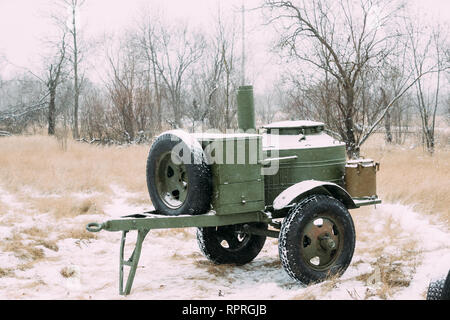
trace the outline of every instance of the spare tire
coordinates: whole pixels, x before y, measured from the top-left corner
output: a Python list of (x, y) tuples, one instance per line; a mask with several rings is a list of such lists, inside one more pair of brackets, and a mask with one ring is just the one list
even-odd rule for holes
[(212, 182), (211, 167), (207, 165), (205, 156), (202, 148), (199, 142), (190, 135), (180, 130), (173, 130), (164, 133), (159, 136), (153, 144), (148, 155), (146, 171), (147, 185), (150, 197), (157, 212), (166, 215), (176, 216), (185, 214), (192, 215), (202, 214), (208, 212), (211, 206)]

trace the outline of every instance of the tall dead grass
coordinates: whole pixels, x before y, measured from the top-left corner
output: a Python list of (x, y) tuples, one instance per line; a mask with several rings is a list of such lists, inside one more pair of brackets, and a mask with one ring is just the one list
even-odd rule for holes
[(381, 163), (380, 170), (377, 174), (377, 190), (380, 197), (386, 202), (396, 202), (413, 206), (420, 212), (436, 214), (446, 222), (450, 223), (450, 198), (448, 195), (450, 188), (450, 149), (447, 143), (448, 137), (444, 135), (439, 137), (440, 144), (433, 155), (428, 154), (413, 138), (404, 145), (390, 145), (385, 143), (382, 134), (376, 134), (371, 137), (367, 144), (363, 146), (362, 154), (368, 158), (371, 158)]
[(51, 213), (56, 217), (60, 218), (67, 217), (72, 217), (87, 214), (96, 214), (103, 213), (102, 207), (107, 201), (107, 197), (103, 196), (95, 196), (84, 199), (78, 199), (69, 195), (64, 195), (60, 197), (41, 197), (27, 198), (26, 196), (22, 197), (28, 204), (29, 208), (33, 209), (41, 213)]
[[(72, 217), (77, 215), (103, 213), (102, 207), (114, 195), (110, 185), (116, 184), (129, 191), (142, 195), (146, 202), (151, 202), (147, 193), (145, 167), (146, 159), (149, 147), (144, 145), (136, 146), (99, 146), (76, 142), (68, 138), (62, 145), (59, 138), (54, 138), (42, 135), (32, 136), (14, 136), (0, 139), (0, 187), (12, 194), (29, 209), (42, 213), (51, 213), (57, 218)], [(9, 208), (0, 202), (0, 214), (4, 213)]]
[(42, 193), (53, 194), (65, 194), (69, 192), (109, 192), (111, 184), (116, 183), (131, 191), (136, 192), (146, 191), (145, 176), (145, 164), (149, 146), (131, 146), (123, 147), (119, 146), (105, 147), (79, 143), (69, 139), (64, 149), (55, 138), (44, 136), (14, 136), (0, 139), (0, 182), (11, 192), (19, 192), (25, 187), (30, 187)]
[(25, 187), (30, 187), (42, 193), (53, 194), (65, 194), (69, 192), (109, 192), (111, 184), (116, 183), (133, 192), (146, 192), (145, 175), (145, 164), (149, 146), (131, 146), (123, 147), (119, 146), (107, 147), (90, 145), (69, 140), (63, 149), (56, 139), (45, 136), (14, 136), (0, 139), (0, 182), (11, 192), (19, 192)]

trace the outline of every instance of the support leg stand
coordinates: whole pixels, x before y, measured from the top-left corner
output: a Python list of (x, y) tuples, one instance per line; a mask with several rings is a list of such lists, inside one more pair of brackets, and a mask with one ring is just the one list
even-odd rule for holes
[[(120, 251), (120, 268), (119, 291), (120, 295), (126, 295), (130, 294), (140, 256), (143, 242), (146, 236), (150, 230), (138, 230), (138, 234), (136, 244), (133, 252), (130, 258), (127, 260), (124, 259), (124, 249), (126, 241), (126, 236), (129, 231), (122, 231), (122, 235)], [(125, 290), (123, 290), (124, 266), (129, 266), (130, 268), (129, 273), (127, 279)]]

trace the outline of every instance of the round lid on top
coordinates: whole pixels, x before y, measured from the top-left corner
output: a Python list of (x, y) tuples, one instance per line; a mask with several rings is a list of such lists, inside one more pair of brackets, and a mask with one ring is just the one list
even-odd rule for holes
[(281, 121), (268, 124), (262, 127), (268, 130), (268, 133), (270, 133), (274, 130), (278, 130), (280, 134), (297, 134), (301, 133), (308, 134), (315, 133), (323, 131), (325, 126), (324, 123), (306, 120), (299, 120), (295, 121)]

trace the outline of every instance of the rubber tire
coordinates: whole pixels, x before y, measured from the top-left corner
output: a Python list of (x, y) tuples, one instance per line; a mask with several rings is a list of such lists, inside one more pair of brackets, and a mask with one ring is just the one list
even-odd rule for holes
[[(161, 199), (156, 186), (156, 162), (161, 155), (172, 150), (178, 143), (185, 143), (174, 135), (170, 133), (160, 135), (150, 148), (146, 166), (146, 178), (148, 191), (152, 202), (157, 212), (164, 215), (174, 216), (183, 215), (194, 215), (203, 214), (209, 211), (211, 207), (212, 183), (212, 175), (210, 166), (204, 161), (200, 164), (196, 164), (192, 160), (190, 164), (184, 164), (187, 172), (189, 186), (188, 187), (188, 193), (184, 202), (180, 207), (175, 209), (168, 206)], [(193, 152), (204, 152), (197, 150), (186, 149), (191, 151), (191, 161), (194, 157)]]
[(428, 288), (427, 295), (427, 300), (450, 300), (450, 271), (449, 271), (446, 279), (441, 279), (434, 281), (431, 282)]
[[(205, 227), (203, 228), (197, 228), (197, 239), (200, 250), (207, 259), (215, 264), (228, 264), (243, 265), (248, 263), (255, 259), (264, 246), (266, 240), (266, 236), (254, 235), (246, 235), (250, 237), (246, 245), (239, 250), (235, 251), (230, 251), (223, 247), (217, 239), (217, 228), (224, 228), (222, 227)], [(247, 224), (257, 228), (263, 228), (267, 229), (267, 224), (263, 223), (249, 223)], [(239, 228), (240, 224), (233, 227)], [(225, 226), (227, 228), (234, 226)]]
[(428, 288), (427, 295), (427, 300), (442, 300), (443, 292), (445, 281), (445, 279), (439, 279), (441, 280), (432, 281), (430, 284)]
[(442, 298), (442, 300), (450, 300), (450, 269), (449, 272), (448, 272), (444, 286)]
[[(279, 255), (284, 269), (292, 278), (301, 284), (306, 285), (326, 280), (329, 276), (339, 275), (343, 274), (351, 262), (354, 251), (356, 238), (354, 224), (350, 214), (345, 206), (339, 201), (334, 198), (323, 195), (314, 195), (306, 198), (290, 209), (288, 215), (283, 221), (279, 237)], [(328, 212), (330, 217), (342, 224), (344, 231), (343, 247), (340, 255), (327, 271), (320, 271), (312, 269), (308, 264), (304, 262), (300, 254), (301, 232), (312, 219), (320, 214), (322, 217), (324, 212)]]

